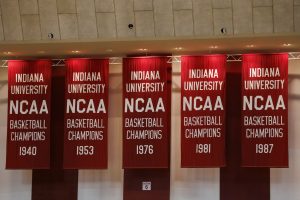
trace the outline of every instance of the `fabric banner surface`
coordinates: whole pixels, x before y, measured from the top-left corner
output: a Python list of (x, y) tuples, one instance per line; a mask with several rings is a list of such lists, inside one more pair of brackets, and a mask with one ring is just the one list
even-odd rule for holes
[(107, 168), (107, 137), (108, 115), (108, 95), (109, 63), (108, 59), (70, 59), (66, 61), (65, 110), (64, 153), (64, 168), (69, 169), (103, 169)]
[(288, 54), (250, 54), (248, 55), (243, 55), (242, 84), (242, 166), (249, 167), (288, 167)]
[(51, 61), (47, 60), (40, 60), (36, 61), (8, 61), (8, 110), (7, 133), (6, 169), (46, 169), (50, 167), (50, 129), (51, 107)]
[(221, 167), (225, 165), (225, 90), (226, 60), (226, 56), (222, 55), (211, 55), (207, 56), (187, 56), (181, 57), (181, 167)]
[(123, 168), (168, 168), (170, 160), (170, 125), (171, 91), (171, 64), (167, 62), (169, 58), (165, 57), (154, 57), (144, 58), (125, 58), (123, 61)]

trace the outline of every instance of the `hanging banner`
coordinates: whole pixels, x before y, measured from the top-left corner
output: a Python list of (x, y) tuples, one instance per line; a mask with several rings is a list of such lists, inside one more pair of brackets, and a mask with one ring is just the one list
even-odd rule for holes
[(45, 169), (50, 167), (50, 141), (51, 95), (51, 61), (47, 60), (41, 60), (37, 61), (8, 61), (8, 110), (7, 133), (6, 169)]
[(226, 56), (222, 55), (212, 55), (208, 56), (185, 56), (181, 57), (181, 167), (221, 167), (225, 165), (225, 94)]
[(258, 55), (243, 55), (242, 84), (242, 166), (251, 167), (288, 167), (288, 54), (268, 54)]
[(153, 57), (149, 58), (125, 58), (123, 61), (123, 168), (169, 168), (170, 152), (170, 126), (171, 92), (171, 64), (167, 62), (169, 58), (165, 57)]
[(109, 63), (108, 59), (69, 59), (66, 63), (65, 110), (64, 155), (64, 168), (83, 169), (100, 169), (107, 168), (107, 137), (108, 115), (108, 79)]

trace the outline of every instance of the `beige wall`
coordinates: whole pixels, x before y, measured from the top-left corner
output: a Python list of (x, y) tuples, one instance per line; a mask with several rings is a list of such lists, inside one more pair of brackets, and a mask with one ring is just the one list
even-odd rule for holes
[[(134, 38), (134, 39), (143, 38), (182, 37), (216, 37), (222, 35), (221, 29), (226, 28), (226, 35), (232, 35), (236, 36), (247, 35), (266, 35), (300, 33), (300, 0), (0, 0), (0, 41), (20, 41), (49, 40), (48, 34), (53, 32), (55, 40), (90, 40), (101, 39), (110, 40)], [(128, 28), (129, 23), (134, 24), (133, 30)]]

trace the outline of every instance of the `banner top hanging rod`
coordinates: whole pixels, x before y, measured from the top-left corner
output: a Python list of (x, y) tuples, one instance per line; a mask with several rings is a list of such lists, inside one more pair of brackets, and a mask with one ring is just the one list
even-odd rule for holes
[[(228, 54), (227, 57), (227, 62), (241, 62), (242, 60), (242, 54)], [(55, 67), (65, 66), (65, 59), (52, 59), (52, 66)], [(109, 60), (109, 64), (113, 65), (122, 64), (122, 57), (110, 57)], [(169, 57), (168, 63), (180, 63), (181, 61), (181, 56), (177, 55), (178, 56), (167, 56), (165, 57)], [(292, 52), (288, 53), (289, 57), (289, 60), (300, 60), (300, 52)], [(0, 60), (0, 67), (7, 67), (8, 65), (8, 60)], [(146, 55), (145, 57), (147, 57)]]

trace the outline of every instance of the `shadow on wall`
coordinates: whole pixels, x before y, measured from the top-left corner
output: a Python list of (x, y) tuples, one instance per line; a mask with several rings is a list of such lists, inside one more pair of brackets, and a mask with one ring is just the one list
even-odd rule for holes
[[(6, 89), (8, 87), (4, 87), (7, 86), (8, 82), (9, 81), (0, 81), (0, 92), (3, 93), (1, 92), (5, 93), (5, 91), (1, 91), (2, 89)], [(7, 96), (4, 96), (4, 98), (0, 98), (0, 104), (7, 103), (7, 99), (8, 101)]]
[[(300, 100), (300, 88), (298, 89), (297, 85), (300, 84), (300, 75), (289, 75), (288, 77), (288, 81), (289, 87), (288, 85), (289, 89), (288, 87), (289, 93), (288, 98), (292, 100)], [(291, 91), (295, 91), (292, 94)], [(295, 92), (296, 89), (297, 92)]]

